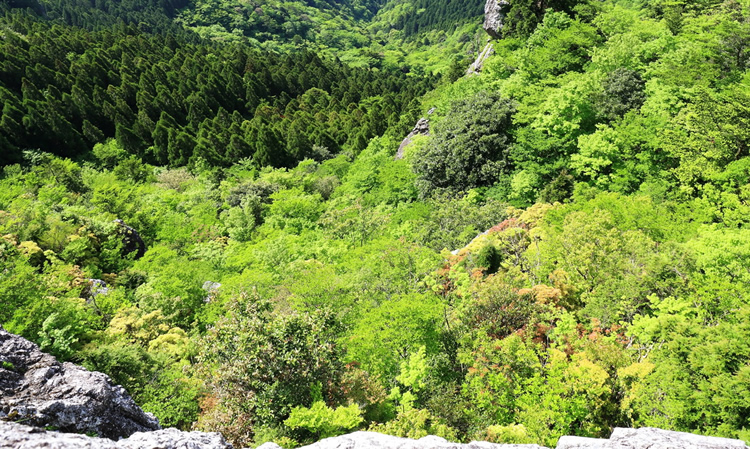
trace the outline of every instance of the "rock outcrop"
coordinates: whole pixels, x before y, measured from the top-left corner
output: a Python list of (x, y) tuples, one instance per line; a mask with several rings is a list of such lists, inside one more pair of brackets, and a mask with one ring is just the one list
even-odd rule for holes
[[(453, 443), (436, 436), (429, 436), (416, 440), (369, 432), (360, 431), (345, 435), (324, 439), (318, 442), (299, 449), (543, 449), (542, 446), (527, 444), (497, 444), (485, 442), (472, 442), (467, 444)], [(270, 447), (266, 449), (276, 449)]]
[(70, 363), (60, 363), (52, 356), (41, 352), (38, 346), (18, 336), (11, 334), (0, 328), (0, 419), (19, 422), (36, 427), (50, 427), (64, 432), (93, 433), (106, 438), (116, 439), (129, 436), (136, 432), (160, 429), (155, 417), (142, 411), (122, 387), (114, 384), (106, 374), (90, 371)]
[(55, 432), (10, 422), (0, 422), (0, 449), (34, 449), (38, 448), (57, 449), (233, 449), (219, 433), (187, 432), (182, 432), (176, 429), (167, 429), (149, 432), (134, 433), (131, 437), (117, 441), (104, 438), (89, 437), (85, 435)]
[(420, 118), (413, 129), (404, 139), (401, 143), (399, 147), (395, 156), (395, 160), (403, 159), (404, 155), (404, 149), (411, 143), (413, 138), (418, 135), (429, 135), (429, 120), (426, 118)]
[(221, 434), (213, 432), (208, 433), (195, 431), (191, 432), (185, 432), (172, 428), (149, 432), (139, 432), (126, 439), (117, 442), (117, 447), (124, 449), (233, 449), (233, 446), (225, 440)]
[[(560, 439), (555, 449), (748, 449), (744, 442), (726, 438), (710, 437), (651, 428), (630, 429), (624, 428), (616, 428), (609, 439), (602, 439), (564, 436)], [(541, 446), (530, 444), (498, 444), (486, 442), (473, 442), (466, 444), (452, 443), (435, 436), (430, 436), (417, 440), (402, 438), (371, 432), (355, 432), (350, 434), (326, 439), (299, 449), (546, 449)], [(281, 449), (271, 442), (257, 449)]]
[(481, 72), (484, 66), (485, 61), (494, 53), (494, 48), (491, 42), (488, 42), (485, 47), (474, 62), (470, 66), (467, 70), (466, 75), (472, 75), (477, 74)]
[(638, 429), (624, 428), (615, 428), (609, 439), (602, 439), (564, 436), (559, 439), (556, 449), (748, 449), (743, 441), (725, 438), (704, 436), (681, 432), (670, 431), (647, 427)]
[(483, 27), (485, 30), (492, 38), (497, 39), (502, 38), (501, 33), (503, 26), (503, 22), (510, 4), (507, 0), (486, 0), (485, 9), (485, 15)]

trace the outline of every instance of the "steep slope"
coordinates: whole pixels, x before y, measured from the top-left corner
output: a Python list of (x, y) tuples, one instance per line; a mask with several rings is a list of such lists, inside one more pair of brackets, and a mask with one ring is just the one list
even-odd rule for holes
[(379, 10), (377, 15), (373, 20), (373, 27), (377, 30), (395, 30), (402, 31), (405, 38), (433, 29), (452, 30), (458, 25), (470, 21), (474, 21), (483, 14), (484, 5), (481, 1), (471, 0), (440, 0), (436, 1), (422, 0), (390, 0)]
[(381, 5), (382, 0), (354, 1), (350, 0), (308, 1), (297, 0), (288, 2), (282, 2), (275, 0), (258, 0), (250, 2), (193, 0), (178, 13), (178, 22), (206, 37), (224, 40), (234, 40), (246, 38), (269, 49), (279, 50), (291, 48), (303, 42), (317, 47), (343, 50), (352, 47), (361, 47), (369, 44), (369, 39), (363, 28), (364, 23), (371, 18)]
[[(453, 441), (485, 440), (552, 447), (562, 434), (603, 439), (616, 427), (656, 427), (748, 440), (750, 355), (750, 108), (750, 1), (634, 2), (609, 1), (516, 1), (516, 11), (479, 75), (465, 76), (459, 53), (448, 81), (429, 94), (413, 57), (428, 69), (453, 63), (445, 56), (485, 42), (467, 23), (452, 33), (438, 27), (412, 35), (387, 27), (373, 32), (375, 44), (342, 52), (339, 59), (302, 52), (280, 56), (247, 48), (244, 35), (236, 43), (150, 34), (131, 24), (94, 31), (37, 21), (24, 13), (5, 15), (2, 41), (3, 155), (11, 155), (0, 180), (0, 323), (62, 358), (105, 372), (129, 388), (138, 402), (169, 425), (221, 431), (238, 446), (273, 440), (292, 447), (358, 428), (403, 436), (439, 435)], [(393, 156), (420, 112), (431, 110), (429, 135), (412, 135), (399, 161)], [(140, 234), (144, 251), (132, 250), (120, 220)]]
[(146, 33), (128, 25), (95, 32), (47, 23), (16, 11), (2, 19), (4, 39), (0, 50), (5, 57), (0, 72), (0, 94), (4, 101), (3, 119), (0, 125), (0, 145), (3, 149), (2, 163), (20, 162), (24, 149), (47, 148), (62, 156), (77, 157), (109, 138), (116, 138), (123, 151), (158, 165), (184, 165), (201, 159), (213, 165), (229, 165), (244, 158), (253, 158), (257, 166), (290, 166), (307, 157), (324, 157), (317, 153), (336, 154), (342, 150), (360, 151), (369, 139), (399, 125), (401, 116), (435, 81), (429, 78), (413, 79), (398, 71), (373, 71), (349, 68), (337, 60), (302, 51), (284, 57), (260, 52), (238, 44), (216, 45), (209, 42), (191, 42), (178, 36)]

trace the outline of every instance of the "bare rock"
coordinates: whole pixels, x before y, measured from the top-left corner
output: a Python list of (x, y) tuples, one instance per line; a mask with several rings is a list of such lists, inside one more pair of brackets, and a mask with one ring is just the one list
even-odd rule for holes
[(75, 434), (67, 434), (47, 431), (37, 428), (10, 422), (6, 422), (0, 421), (0, 449), (35, 449), (39, 448), (52, 449), (117, 449), (118, 447), (115, 442), (109, 439), (89, 437), (85, 435)]
[(0, 449), (34, 449), (38, 448), (55, 449), (232, 449), (231, 445), (218, 433), (184, 432), (172, 428), (150, 432), (136, 433), (128, 438), (117, 441), (77, 434), (55, 432), (15, 423), (0, 421)]
[(119, 225), (119, 231), (122, 237), (123, 248), (126, 253), (131, 253), (135, 252), (135, 259), (140, 259), (145, 254), (146, 248), (145, 243), (139, 233), (133, 228), (129, 226), (121, 219), (117, 219), (113, 221)]
[(466, 74), (469, 75), (479, 74), (482, 70), (484, 66), (485, 61), (494, 53), (494, 48), (491, 42), (488, 42), (483, 50), (476, 59), (467, 70)]
[(117, 443), (117, 448), (128, 449), (232, 449), (232, 445), (226, 441), (222, 435), (218, 433), (208, 433), (195, 431), (191, 432), (185, 432), (172, 428), (149, 432), (139, 432), (134, 434), (127, 439), (121, 440)]
[(420, 118), (413, 129), (406, 137), (402, 142), (399, 147), (397, 151), (396, 155), (394, 159), (397, 160), (403, 159), (404, 153), (404, 149), (411, 143), (413, 138), (418, 135), (429, 135), (429, 120), (425, 118)]
[(541, 446), (531, 445), (497, 444), (485, 442), (474, 442), (467, 444), (453, 443), (437, 436), (428, 436), (418, 440), (403, 438), (372, 432), (360, 431), (341, 436), (324, 439), (313, 444), (299, 449), (545, 449)]
[(705, 436), (646, 427), (637, 429), (623, 428), (615, 428), (609, 441), (608, 449), (747, 449), (748, 447), (743, 441), (734, 439)]
[(539, 445), (533, 444), (502, 444), (492, 443), (481, 441), (483, 442), (472, 442), (467, 445), (465, 445), (467, 449), (546, 449), (548, 448)]
[(0, 399), (0, 419), (19, 422), (38, 427), (50, 427), (64, 432), (91, 433), (111, 439), (126, 437), (136, 432), (160, 429), (158, 422), (153, 415), (142, 412), (122, 386), (115, 385), (106, 374), (90, 371), (70, 363), (60, 363), (52, 356), (41, 352), (38, 346), (21, 337), (11, 334), (0, 328)]
[(256, 449), (283, 449), (278, 444), (271, 442), (266, 442), (257, 447)]
[(507, 0), (486, 0), (485, 9), (485, 16), (483, 28), (492, 38), (497, 39), (501, 38), (501, 31), (503, 27), (503, 22), (510, 5)]
[(575, 436), (563, 436), (558, 441), (556, 449), (602, 449), (609, 448), (609, 440), (605, 439), (581, 437)]

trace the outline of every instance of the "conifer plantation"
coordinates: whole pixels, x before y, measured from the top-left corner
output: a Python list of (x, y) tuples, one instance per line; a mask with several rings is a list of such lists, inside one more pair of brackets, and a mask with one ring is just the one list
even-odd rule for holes
[[(359, 429), (415, 438), (433, 434), (455, 441), (554, 444), (561, 435), (607, 437), (614, 427), (652, 427), (750, 440), (750, 0), (510, 0), (498, 40), (481, 30), (485, 2), (473, 0), (1, 0), (0, 11), (0, 325), (59, 358), (108, 374), (165, 426), (221, 432), (238, 448), (273, 441), (288, 449)], [(401, 158), (394, 157), (402, 141), (421, 117), (429, 119), (429, 134), (413, 135)], [(494, 51), (477, 75), (465, 72), (489, 39)]]

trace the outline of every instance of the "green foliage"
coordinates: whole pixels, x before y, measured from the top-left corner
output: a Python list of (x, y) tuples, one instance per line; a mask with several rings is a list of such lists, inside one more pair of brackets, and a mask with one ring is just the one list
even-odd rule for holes
[(94, 322), (92, 311), (85, 308), (80, 302), (74, 300), (58, 300), (54, 305), (55, 311), (48, 316), (43, 322), (39, 333), (41, 349), (63, 359), (70, 359), (78, 352), (88, 339), (88, 335)]
[(604, 115), (612, 119), (620, 117), (629, 110), (638, 109), (642, 106), (646, 98), (644, 90), (645, 83), (638, 72), (623, 68), (619, 68), (611, 73), (604, 82), (604, 95), (600, 107)]
[(206, 293), (201, 287), (205, 281), (210, 281), (211, 271), (205, 262), (181, 260), (174, 251), (161, 246), (152, 248), (134, 265), (134, 269), (149, 273), (149, 278), (137, 288), (134, 295), (139, 305), (145, 312), (160, 311), (175, 325), (187, 328), (196, 324), (196, 320), (203, 305)]
[(342, 343), (346, 346), (348, 360), (358, 363), (363, 369), (382, 381), (394, 377), (398, 371), (400, 361), (422, 346), (427, 346), (428, 353), (433, 354), (438, 351), (437, 342), (439, 325), (442, 315), (441, 306), (437, 299), (429, 295), (423, 295), (420, 299), (407, 296), (396, 297), (380, 305), (363, 312), (349, 336)]
[(504, 204), (490, 198), (484, 201), (477, 202), (477, 196), (470, 193), (464, 197), (438, 196), (428, 202), (431, 210), (417, 232), (418, 239), (424, 245), (437, 251), (445, 249), (452, 250), (459, 249), (471, 241), (474, 237), (507, 218), (506, 208)]
[(114, 168), (118, 163), (126, 158), (128, 153), (124, 150), (116, 140), (111, 139), (103, 143), (97, 143), (93, 149), (93, 155), (101, 162), (102, 166), (108, 169)]
[(186, 363), (170, 366), (158, 373), (158, 377), (151, 383), (147, 385), (137, 398), (142, 404), (143, 409), (154, 414), (162, 426), (168, 426), (188, 430), (197, 419), (200, 412), (199, 399), (204, 392), (200, 386), (200, 382), (196, 379), (189, 377), (190, 365)]
[(338, 331), (335, 319), (330, 313), (320, 311), (307, 315), (280, 315), (273, 312), (270, 302), (256, 297), (246, 297), (235, 305), (230, 316), (219, 321), (203, 339), (200, 360), (209, 386), (216, 401), (212, 409), (200, 417), (200, 426), (221, 429), (228, 438), (238, 444), (249, 442), (258, 428), (281, 424), (289, 417), (294, 407), (310, 407), (313, 402), (312, 390), (317, 385), (323, 385), (323, 397), (331, 400), (331, 389), (337, 385), (342, 369), (335, 341)]
[(444, 421), (434, 416), (427, 409), (408, 409), (398, 414), (397, 418), (384, 424), (371, 426), (368, 430), (406, 438), (419, 439), (431, 435), (439, 436), (453, 442), (458, 439), (455, 430), (446, 425)]
[(360, 408), (357, 404), (352, 404), (346, 407), (342, 406), (334, 409), (327, 407), (323, 401), (316, 401), (310, 408), (296, 407), (291, 411), (289, 418), (284, 421), (284, 425), (292, 429), (303, 428), (315, 434), (316, 438), (326, 438), (335, 436), (346, 433), (351, 430), (357, 428), (363, 421)]
[(749, 117), (747, 106), (747, 94), (740, 85), (725, 92), (718, 93), (711, 90), (698, 90), (690, 103), (676, 116), (676, 125), (665, 131), (665, 150), (679, 161), (679, 165), (675, 170), (675, 174), (685, 190), (691, 191), (694, 184), (710, 178), (731, 162), (747, 156), (747, 137), (745, 124)]
[(580, 6), (585, 5), (588, 1), (574, 0), (547, 0), (542, 2), (526, 0), (511, 3), (507, 12), (502, 31), (504, 36), (509, 36), (526, 37), (532, 34), (539, 24), (549, 15), (548, 12), (557, 11), (562, 11), (567, 13), (571, 13), (575, 10), (583, 10)]
[(559, 75), (569, 71), (581, 71), (590, 56), (582, 49), (596, 46), (598, 39), (595, 28), (588, 24), (572, 19), (565, 12), (551, 12), (546, 14), (542, 22), (528, 38), (523, 54), (524, 58), (521, 65), (530, 76), (542, 78)]
[(511, 166), (508, 156), (511, 145), (511, 120), (515, 110), (514, 103), (497, 93), (480, 92), (471, 97), (455, 102), (443, 120), (435, 125), (434, 136), (421, 153), (415, 156), (414, 169), (418, 176), (422, 192), (429, 192), (435, 189), (467, 190), (471, 188), (490, 185), (497, 181), (500, 176), (510, 170)]
[[(53, 31), (51, 24), (24, 16), (25, 12), (13, 11), (3, 21), (3, 27), (25, 36), (25, 40), (15, 39), (3, 41), (2, 53), (12, 55), (8, 74), (18, 79), (1, 84), (5, 111), (0, 122), (0, 143), (8, 142), (8, 164), (22, 161), (20, 149), (39, 148), (64, 157), (80, 157), (94, 145), (94, 155), (108, 170), (117, 165), (116, 176), (143, 181), (150, 170), (139, 162), (172, 166), (195, 165), (200, 159), (212, 165), (228, 166), (241, 159), (251, 157), (255, 166), (293, 166), (296, 162), (317, 155), (315, 147), (334, 154), (345, 148), (359, 151), (374, 136), (383, 134), (413, 102), (435, 82), (429, 77), (409, 78), (400, 70), (373, 71), (345, 66), (340, 60), (307, 52), (293, 52), (283, 57), (242, 46), (216, 45), (182, 33), (152, 34), (132, 26), (112, 27), (96, 32), (57, 24), (66, 32)], [(199, 3), (191, 6), (205, 11), (218, 6)], [(98, 17), (78, 18), (72, 22), (98, 22)], [(13, 67), (31, 67), (29, 73), (13, 73)], [(267, 7), (262, 19), (271, 20), (272, 8)], [(133, 61), (148, 60), (153, 63), (148, 68)], [(237, 8), (224, 4), (218, 9), (227, 8), (233, 15)], [(258, 18), (255, 8), (248, 8), (247, 13)], [(83, 3), (72, 8), (82, 15)], [(45, 56), (49, 48), (54, 49), (55, 57)], [(283, 26), (292, 25), (284, 13)]]
[[(482, 49), (486, 37), (476, 23), (459, 23), (453, 17), (482, 7), (474, 1), (306, 2), (261, 0), (250, 6), (216, 2), (46, 3), (49, 22), (30, 11), (4, 10), (0, 48), (0, 163), (4, 164), (0, 186), (0, 324), (58, 356), (107, 373), (165, 425), (223, 431), (239, 447), (272, 440), (290, 447), (362, 426), (402, 436), (440, 435), (457, 442), (473, 439), (551, 445), (562, 434), (602, 437), (614, 426), (654, 426), (738, 438), (747, 438), (748, 324), (750, 157), (747, 153), (748, 2), (682, 1), (512, 2), (505, 32), (480, 75), (462, 76), (461, 64)], [(431, 108), (431, 135), (416, 137), (401, 161), (392, 156), (414, 122)], [(147, 246), (142, 257), (129, 247), (117, 218), (138, 231)], [(445, 76), (436, 91), (424, 94), (440, 71)], [(192, 25), (197, 34), (180, 31), (179, 21)]]
[[(640, 425), (648, 425), (695, 430), (728, 437), (737, 437), (743, 426), (742, 422), (746, 409), (742, 399), (748, 395), (745, 379), (748, 367), (744, 360), (747, 351), (744, 334), (747, 329), (747, 308), (743, 308), (730, 314), (720, 325), (707, 327), (695, 326), (695, 320), (686, 320), (670, 329), (664, 336), (668, 338), (661, 349), (653, 351), (646, 360), (650, 365), (635, 381), (628, 395), (624, 400), (632, 414), (631, 419)], [(658, 385), (671, 384), (669, 391), (658, 391)]]

